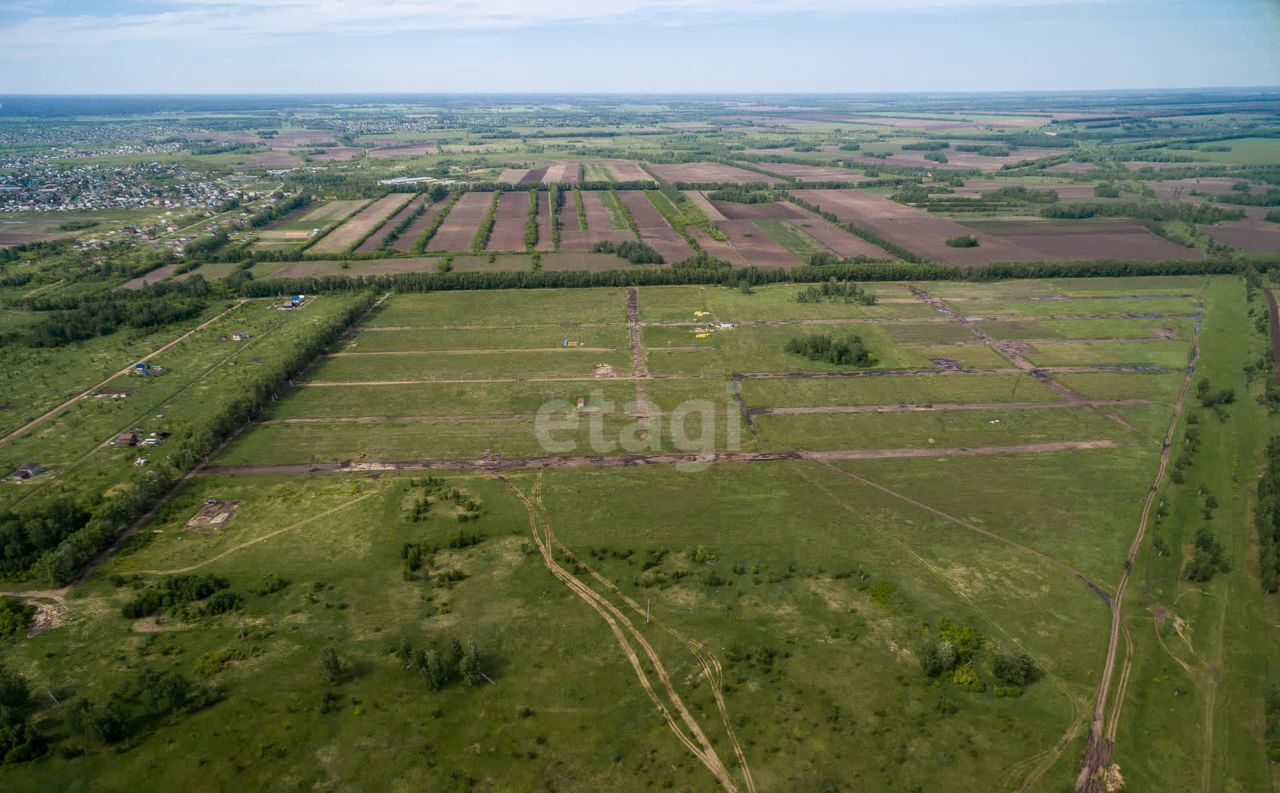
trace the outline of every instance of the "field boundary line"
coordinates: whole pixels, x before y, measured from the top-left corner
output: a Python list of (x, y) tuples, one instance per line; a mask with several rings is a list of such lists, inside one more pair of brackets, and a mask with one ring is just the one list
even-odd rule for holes
[(1096, 405), (1134, 406), (1151, 404), (1151, 400), (1139, 399), (1119, 399), (1115, 400), (1087, 400), (1083, 402), (1063, 401), (999, 402), (891, 404), (816, 406), (785, 406), (749, 408), (748, 412), (754, 416), (769, 415), (864, 413), (929, 412), (937, 411), (1055, 409), (1085, 407)]
[(957, 457), (1011, 454), (1032, 454), (1111, 449), (1120, 446), (1115, 440), (1099, 439), (998, 446), (937, 448), (921, 447), (812, 451), (793, 450), (770, 452), (671, 452), (553, 457), (511, 457), (447, 458), (407, 461), (382, 461), (220, 465), (207, 467), (206, 472), (224, 474), (306, 474), (330, 472), (345, 474), (373, 474), (402, 470), (454, 470), (491, 472), (507, 470), (538, 470), (548, 468), (624, 467), (642, 465), (759, 463), (806, 460), (823, 461), (897, 459), (928, 457)]

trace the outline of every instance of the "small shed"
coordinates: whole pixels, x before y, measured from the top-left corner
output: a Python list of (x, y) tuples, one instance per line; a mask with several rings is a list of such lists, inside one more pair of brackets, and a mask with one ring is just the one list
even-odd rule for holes
[(19, 465), (12, 474), (13, 479), (25, 480), (29, 479), (42, 473), (47, 470), (43, 465), (37, 462), (29, 462)]
[(125, 432), (120, 434), (114, 439), (113, 444), (116, 446), (131, 447), (137, 445), (139, 439), (136, 433), (132, 432)]

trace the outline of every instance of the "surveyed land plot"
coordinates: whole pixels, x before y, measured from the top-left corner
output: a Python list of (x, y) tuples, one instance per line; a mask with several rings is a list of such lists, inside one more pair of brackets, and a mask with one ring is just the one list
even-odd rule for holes
[(485, 250), (492, 251), (523, 251), (525, 247), (524, 241), (528, 212), (528, 192), (505, 192), (500, 195), (494, 218), (494, 225)]
[(393, 193), (377, 200), (309, 247), (309, 252), (323, 254), (333, 254), (345, 252), (361, 241), (413, 198), (409, 195), (401, 193)]
[(405, 219), (411, 216), (421, 208), (428, 199), (424, 193), (407, 202), (402, 209), (390, 216), (379, 230), (370, 236), (356, 248), (356, 252), (373, 252), (382, 247), (383, 243), (400, 225)]
[(713, 162), (700, 162), (698, 163), (666, 164), (657, 164), (649, 166), (655, 174), (670, 182), (695, 184), (704, 183), (724, 183), (743, 184), (754, 183), (777, 184), (784, 180), (744, 169)]
[(541, 350), (522, 350), (514, 352), (474, 351), (460, 353), (418, 352), (328, 357), (308, 372), (309, 382), (318, 383), (415, 381), (467, 379), (526, 379), (542, 377), (574, 377), (589, 380), (605, 373), (615, 374), (625, 372), (628, 356), (625, 352), (572, 348), (554, 348)]
[[(884, 197), (860, 190), (796, 190), (794, 196), (833, 214), (843, 223), (848, 223), (871, 232), (931, 260), (959, 265), (978, 265), (998, 261), (1021, 261), (1039, 259), (1039, 255), (1028, 249), (917, 209), (899, 204)], [(972, 234), (979, 240), (979, 246), (972, 248), (954, 248), (946, 245), (947, 240)]]
[(428, 251), (469, 251), (482, 219), (487, 215), (494, 194), (488, 192), (468, 192), (456, 202), (427, 245)]
[(621, 289), (540, 289), (536, 290), (492, 290), (480, 292), (444, 292), (396, 295), (362, 325), (362, 329), (369, 328), (485, 327), (511, 330), (528, 327), (571, 328), (580, 324), (602, 324), (625, 329), (626, 317), (626, 291)]
[(391, 330), (376, 328), (361, 330), (339, 348), (345, 353), (358, 356), (365, 353), (513, 349), (545, 350), (580, 349), (603, 350), (626, 349), (628, 344), (627, 330), (621, 323), (615, 326), (569, 327), (463, 328), (413, 327)]
[(640, 234), (640, 240), (657, 250), (667, 263), (676, 263), (693, 255), (693, 250), (677, 231), (671, 227), (653, 205), (643, 191), (622, 191), (617, 194), (635, 221)]

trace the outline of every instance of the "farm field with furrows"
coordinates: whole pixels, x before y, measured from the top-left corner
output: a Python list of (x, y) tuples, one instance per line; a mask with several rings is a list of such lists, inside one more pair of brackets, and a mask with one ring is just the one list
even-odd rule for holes
[[(227, 693), (181, 719), (185, 728), (142, 734), (124, 756), (98, 752), (7, 770), (8, 780), (123, 779), (164, 747), (164, 776), (229, 780), (243, 772), (211, 748), (246, 741), (274, 749), (276, 773), (320, 783), (359, 763), (368, 784), (393, 784), (424, 739), (393, 725), (424, 722), (436, 763), (411, 772), (424, 784), (483, 773), (516, 788), (544, 785), (554, 768), (534, 760), (548, 752), (576, 790), (672, 779), (688, 790), (800, 789), (812, 778), (860, 778), (879, 790), (907, 781), (922, 788), (1059, 790), (1075, 777), (1108, 647), (1118, 563), (1142, 525), (1176, 550), (1177, 513), (1144, 519), (1143, 497), (1154, 484), (1166, 500), (1186, 491), (1161, 471), (1165, 438), (1234, 432), (1255, 409), (1238, 403), (1221, 419), (1197, 400), (1197, 377), (1249, 392), (1235, 356), (1217, 357), (1232, 339), (1262, 351), (1267, 340), (1250, 327), (1240, 279), (1191, 278), (869, 283), (860, 302), (810, 296), (806, 285), (649, 287), (396, 294), (383, 299), (157, 511), (151, 522), (57, 607), (63, 624), (12, 649), (8, 663), (56, 693), (69, 681), (39, 661), (87, 641), (76, 672), (97, 680), (120, 653), (169, 658)], [(1129, 687), (1155, 686), (1141, 706), (1112, 698), (1118, 751), (1141, 754), (1149, 744), (1137, 721), (1163, 701), (1186, 721), (1161, 726), (1167, 740), (1199, 746), (1202, 680), (1186, 677), (1182, 696), (1160, 684), (1164, 614), (1191, 614), (1202, 598), (1172, 577), (1153, 577), (1150, 590), (1124, 602), (1117, 662)], [(214, 575), (241, 598), (235, 614), (194, 627), (177, 618), (118, 616), (150, 583), (181, 575)], [(448, 684), (431, 693), (402, 661), (431, 638), (457, 639), (482, 672), (478, 685)], [(335, 299), (322, 298), (302, 312), (278, 314), (250, 302), (222, 321), (269, 339)], [(845, 341), (872, 356), (856, 362), (810, 359), (787, 345), (817, 335)], [(331, 697), (314, 661), (315, 645), (334, 647), (344, 671)], [(933, 677), (926, 656), (953, 642), (960, 659)], [(358, 720), (369, 744), (354, 756), (341, 715)], [(170, 378), (188, 378), (198, 352), (176, 356)], [(189, 528), (202, 510), (225, 512), (216, 529)], [(1035, 672), (1009, 683), (1004, 665), (1014, 656)], [(1149, 570), (1171, 563), (1145, 550), (1137, 560)], [(1203, 665), (1181, 644), (1163, 657)], [(505, 728), (494, 734), (478, 716), (498, 712)], [(1221, 736), (1234, 751), (1249, 751), (1236, 735)], [(1214, 477), (1196, 464), (1178, 476)], [(861, 752), (832, 751), (855, 737)]]
[(340, 226), (323, 237), (309, 247), (310, 252), (324, 254), (341, 253), (354, 247), (375, 231), (391, 216), (411, 200), (411, 196), (403, 194), (390, 194), (374, 202), (351, 217)]

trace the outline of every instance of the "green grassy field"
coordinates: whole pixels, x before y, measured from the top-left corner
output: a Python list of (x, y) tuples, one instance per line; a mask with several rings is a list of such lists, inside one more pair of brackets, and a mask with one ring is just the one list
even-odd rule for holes
[[(1096, 590), (1115, 591), (1196, 345), (1197, 373), (1237, 396), (1218, 413), (1188, 394), (1175, 444), (1193, 420), (1203, 447), (1174, 479), (1165, 478), (1126, 593), (1119, 665), (1132, 671), (1117, 722), (1116, 760), (1130, 790), (1265, 791), (1272, 775), (1262, 749), (1262, 695), (1278, 661), (1255, 638), (1279, 617), (1258, 586), (1249, 513), (1259, 450), (1280, 420), (1267, 416), (1242, 368), (1266, 349), (1238, 277), (920, 285), (981, 317), (994, 346), (896, 284), (874, 284), (879, 305), (796, 302), (797, 287), (639, 287), (639, 347), (631, 351), (626, 288), (392, 294), (157, 511), (150, 523), (57, 606), (58, 625), (2, 647), (4, 660), (43, 693), (32, 720), (59, 748), (34, 762), (0, 766), (5, 790), (126, 790), (133, 784), (205, 789), (363, 788), (397, 790), (674, 790), (1060, 791), (1072, 787), (1108, 642), (1111, 612)], [(308, 315), (267, 313), (255, 302), (230, 321), (262, 336), (262, 350), (217, 364), (217, 330), (168, 359), (178, 391), (145, 408), (185, 417), (235, 389), (235, 375)], [(202, 613), (201, 602), (126, 619), (124, 605), (176, 575), (218, 575), (240, 599), (226, 613)], [(860, 335), (879, 361), (864, 369), (811, 360), (783, 349), (787, 340), (812, 333)], [(1207, 522), (1226, 545), (1231, 568), (1200, 584), (1182, 577), (1194, 531)], [(193, 693), (184, 708), (145, 710), (133, 688), (144, 670), (181, 673)], [(129, 737), (113, 744), (72, 728), (71, 708), (114, 701), (129, 715)], [(475, 648), (469, 683), (460, 663), (433, 688), (431, 674), (453, 640)], [(187, 527), (208, 499), (239, 504), (221, 528)], [(577, 418), (548, 448), (536, 414), (551, 407)], [(386, 463), (457, 459), (482, 470), (424, 473)], [(86, 415), (57, 439), (97, 438), (111, 422)], [(1015, 683), (1000, 671), (1009, 655), (1025, 656), (1036, 674)], [(497, 466), (523, 456), (572, 458), (539, 470)], [(1091, 313), (1194, 312), (1193, 318), (1090, 318)], [(939, 652), (957, 652), (950, 669), (930, 676), (924, 666)], [(270, 469), (316, 462), (353, 465), (326, 473)], [(701, 459), (626, 458), (620, 453), (703, 452)], [(948, 361), (1001, 371), (947, 373)], [(1158, 372), (1106, 371), (1126, 363), (1159, 366)], [(1216, 493), (1221, 506), (1206, 519), (1203, 492)], [(696, 336), (709, 322), (747, 323)], [(308, 310), (336, 310), (338, 298), (324, 297)], [(1089, 441), (1091, 449), (1034, 446)]]
[(780, 219), (755, 220), (754, 225), (783, 247), (795, 254), (803, 261), (807, 261), (812, 254), (831, 254), (830, 250), (789, 221)]

